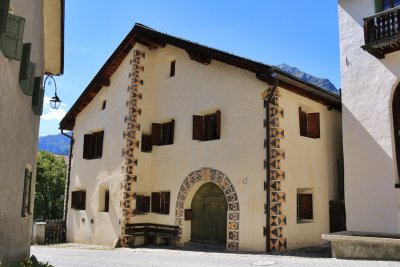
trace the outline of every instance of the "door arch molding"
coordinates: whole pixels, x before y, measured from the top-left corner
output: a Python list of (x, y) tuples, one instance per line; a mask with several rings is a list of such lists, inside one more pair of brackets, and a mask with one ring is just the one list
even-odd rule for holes
[(239, 250), (239, 221), (240, 215), (238, 195), (231, 180), (222, 172), (213, 168), (205, 167), (191, 172), (183, 181), (177, 196), (175, 215), (175, 224), (180, 226), (180, 235), (182, 235), (185, 229), (183, 224), (184, 220), (184, 211), (185, 201), (189, 193), (198, 183), (211, 182), (220, 187), (224, 193), (228, 204), (227, 229), (227, 233), (226, 248), (230, 250)]

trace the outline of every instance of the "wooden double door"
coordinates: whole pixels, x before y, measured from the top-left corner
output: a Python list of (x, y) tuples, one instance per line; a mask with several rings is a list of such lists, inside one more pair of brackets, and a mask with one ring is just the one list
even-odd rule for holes
[(218, 245), (226, 245), (227, 205), (227, 201), (224, 193), (220, 187), (212, 183), (206, 183), (199, 188), (194, 197), (191, 205), (193, 212), (193, 216), (191, 224), (191, 240), (193, 241)]

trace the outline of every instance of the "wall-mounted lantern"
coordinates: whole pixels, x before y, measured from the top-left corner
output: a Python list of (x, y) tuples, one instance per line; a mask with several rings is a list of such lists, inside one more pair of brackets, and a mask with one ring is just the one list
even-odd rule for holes
[[(46, 89), (46, 85), (47, 85), (51, 86), (51, 82), (53, 81), (55, 89), (55, 95), (49, 100), (51, 108), (54, 109), (58, 109), (62, 101), (61, 101), (57, 95), (57, 86), (55, 81), (53, 77), (53, 76), (50, 75), (46, 77), (44, 82), (44, 86)], [(49, 78), (52, 79), (47, 82), (47, 81)]]

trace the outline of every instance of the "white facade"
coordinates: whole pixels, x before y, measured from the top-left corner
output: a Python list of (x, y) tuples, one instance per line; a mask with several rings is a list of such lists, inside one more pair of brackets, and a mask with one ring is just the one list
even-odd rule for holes
[[(150, 213), (131, 217), (129, 223), (147, 222), (174, 225), (176, 221), (175, 206), (182, 183), (191, 172), (198, 170), (207, 172), (209, 168), (219, 171), (227, 176), (235, 188), (240, 208), (238, 249), (252, 251), (266, 251), (266, 238), (262, 235), (267, 219), (263, 209), (267, 197), (263, 187), (266, 174), (263, 164), (265, 157), (264, 141), (266, 133), (263, 123), (265, 116), (262, 94), (270, 86), (256, 78), (254, 73), (214, 60), (208, 66), (190, 59), (186, 51), (171, 45), (150, 51), (146, 46), (137, 43), (110, 78), (110, 86), (102, 88), (86, 107), (77, 115), (73, 129), (75, 141), (73, 151), (70, 191), (86, 189), (86, 210), (69, 209), (67, 225), (67, 240), (73, 242), (114, 245), (122, 232), (118, 220), (123, 217), (121, 205), (124, 175), (120, 172), (126, 162), (121, 152), (126, 145), (122, 135), (126, 127), (124, 120), (127, 110), (125, 103), (128, 98), (127, 88), (132, 84), (129, 75), (132, 67), (130, 63), (134, 51), (139, 50), (146, 53), (140, 64), (145, 67), (141, 77), (145, 82), (138, 91), (143, 94), (140, 101), (141, 115), (137, 117), (141, 128), (136, 134), (136, 139), (141, 140), (142, 133), (151, 133), (151, 123), (161, 123), (175, 119), (174, 144), (164, 146), (154, 146), (150, 154), (135, 150), (138, 166), (134, 169), (138, 179), (134, 184), (134, 193), (148, 195), (155, 191), (171, 191), (170, 215)], [(283, 231), (289, 249), (323, 243), (320, 234), (329, 232), (329, 200), (337, 199), (337, 175), (336, 160), (341, 157), (341, 113), (334, 109), (330, 110), (324, 105), (280, 87), (280, 105), (285, 113), (280, 125), (286, 131), (282, 146), (286, 153), (286, 159), (281, 162), (286, 173), (286, 179), (282, 186), (282, 191), (286, 192), (286, 201), (283, 205), (283, 211), (288, 221)], [(192, 140), (192, 115), (208, 114), (221, 110), (221, 139), (205, 142)], [(299, 136), (299, 106), (306, 107), (311, 111), (321, 113), (321, 138), (315, 139)], [(314, 194), (314, 218), (312, 222), (297, 224), (296, 219), (296, 193), (299, 188), (309, 188)], [(101, 159), (86, 160), (82, 158), (84, 134), (104, 130), (103, 154)], [(110, 189), (110, 208), (108, 213), (101, 212), (102, 196), (105, 189)], [(184, 208), (190, 208), (192, 198), (204, 181), (193, 186), (187, 194)], [(190, 221), (183, 221), (181, 244), (190, 240)], [(171, 60), (176, 60), (176, 75), (169, 77)], [(107, 103), (105, 110), (101, 109), (104, 99)]]
[(375, 14), (375, 0), (339, 0), (340, 51), (342, 96), (344, 162), (345, 172), (345, 193), (347, 228), (351, 231), (361, 231), (395, 233), (400, 232), (400, 189), (395, 189), (395, 184), (399, 182), (396, 163), (394, 140), (392, 101), (393, 94), (399, 83), (400, 71), (400, 52), (388, 53), (384, 59), (378, 59), (365, 51), (360, 47), (364, 44), (364, 18)]

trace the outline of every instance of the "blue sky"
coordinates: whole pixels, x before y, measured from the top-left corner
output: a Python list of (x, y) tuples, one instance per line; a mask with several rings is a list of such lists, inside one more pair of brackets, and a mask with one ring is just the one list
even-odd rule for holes
[[(59, 133), (58, 126), (60, 120), (76, 100), (108, 58), (131, 29), (136, 22), (144, 24), (163, 32), (269, 64), (275, 65), (286, 63), (318, 77), (330, 79), (336, 87), (340, 89), (339, 49), (337, 7), (337, 0), (326, 0), (322, 1), (310, 0), (301, 1), (295, 0), (278, 1), (266, 0), (250, 0), (246, 1), (232, 0), (193, 0), (189, 1), (179, 0), (164, 1), (160, 0), (147, 1), (127, 0), (102, 1), (96, 0), (67, 0), (66, 5), (65, 32), (65, 68), (64, 75), (56, 78), (58, 94), (63, 102), (62, 107), (56, 111), (50, 109), (46, 98), (40, 129), (40, 136)], [(46, 96), (51, 97), (55, 92), (51, 89), (46, 91)]]

